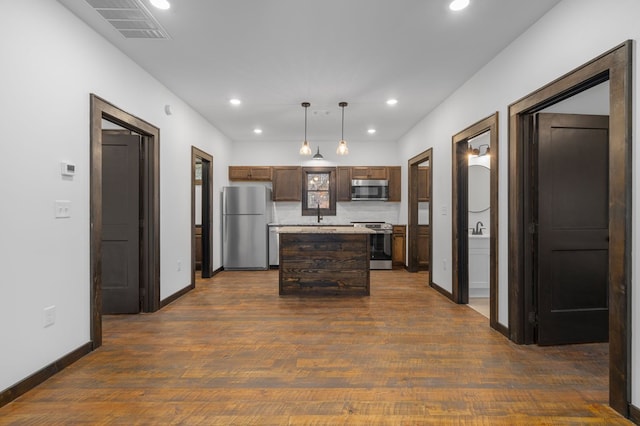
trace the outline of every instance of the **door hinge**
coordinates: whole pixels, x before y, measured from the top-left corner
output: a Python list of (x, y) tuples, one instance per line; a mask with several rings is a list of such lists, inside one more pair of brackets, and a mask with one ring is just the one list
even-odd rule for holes
[(139, 222), (139, 228), (144, 228), (144, 223), (145, 223), (143, 219), (140, 219)]
[(534, 311), (532, 311), (528, 313), (528, 322), (533, 325), (537, 325), (538, 323), (538, 317), (536, 312)]
[(529, 234), (536, 234), (538, 231), (538, 224), (533, 222), (528, 224), (528, 230)]

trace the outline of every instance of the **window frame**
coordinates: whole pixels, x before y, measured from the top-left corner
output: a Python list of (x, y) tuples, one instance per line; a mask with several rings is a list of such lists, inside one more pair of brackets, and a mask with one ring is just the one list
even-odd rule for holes
[(317, 207), (308, 207), (308, 174), (321, 174), (325, 173), (329, 174), (329, 208), (320, 209), (320, 215), (325, 216), (336, 216), (336, 167), (302, 167), (302, 216), (315, 216), (319, 213)]

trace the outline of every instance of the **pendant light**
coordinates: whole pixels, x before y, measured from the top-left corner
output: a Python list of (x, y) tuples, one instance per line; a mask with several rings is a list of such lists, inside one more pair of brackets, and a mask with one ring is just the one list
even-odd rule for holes
[(317, 152), (313, 157), (314, 160), (322, 160), (325, 158), (320, 154), (319, 150), (319, 146), (317, 149)]
[(305, 112), (304, 135), (304, 140), (302, 145), (299, 151), (300, 155), (311, 155), (312, 153), (309, 144), (307, 140), (307, 109), (310, 105), (310, 103), (308, 102), (304, 102), (301, 104), (303, 108), (304, 106)]
[(349, 104), (346, 102), (340, 102), (339, 105), (342, 109), (342, 128), (341, 139), (337, 148), (336, 153), (339, 155), (347, 155), (348, 153), (348, 149), (346, 141), (344, 139), (344, 108)]

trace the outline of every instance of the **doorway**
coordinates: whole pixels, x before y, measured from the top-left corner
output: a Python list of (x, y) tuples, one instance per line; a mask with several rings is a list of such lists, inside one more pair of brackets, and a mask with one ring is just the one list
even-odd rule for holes
[(498, 229), (498, 112), (472, 125), (453, 136), (452, 195), (452, 300), (460, 304), (468, 304), (470, 295), (476, 296), (487, 293), (488, 299), (488, 313), (490, 326), (506, 335), (506, 327), (500, 325), (498, 319), (499, 298), (497, 277)]
[(145, 312), (153, 312), (159, 309), (160, 301), (160, 287), (159, 278), (160, 272), (159, 239), (160, 235), (159, 212), (159, 132), (158, 128), (130, 114), (91, 93), (90, 98), (90, 260), (91, 285), (90, 290), (90, 308), (91, 322), (90, 335), (94, 350), (102, 345), (102, 301), (103, 278), (102, 274), (103, 246), (103, 122), (113, 123), (117, 126), (137, 135), (140, 142), (139, 199), (138, 203), (140, 219), (139, 228), (139, 283), (140, 311)]
[(631, 71), (632, 61), (632, 42), (628, 41), (509, 106), (509, 260), (509, 324), (510, 338), (517, 343), (535, 343), (536, 307), (534, 286), (535, 266), (533, 252), (535, 246), (536, 224), (533, 214), (538, 191), (531, 175), (532, 167), (531, 148), (535, 114), (550, 106), (596, 86), (609, 80), (609, 133), (607, 153), (608, 159), (607, 212), (609, 235), (606, 258), (608, 266), (608, 288), (609, 380), (609, 405), (624, 416), (629, 416), (630, 315), (631, 227), (632, 209), (631, 196), (631, 115), (632, 93)]
[(213, 275), (212, 264), (213, 232), (212, 228), (213, 212), (213, 156), (197, 148), (192, 146), (191, 153), (192, 186), (191, 191), (192, 196), (191, 207), (192, 213), (191, 240), (192, 244), (191, 267), (192, 274), (191, 287), (195, 289), (196, 275), (199, 270), (201, 278), (209, 278)]
[[(432, 174), (433, 166), (432, 149), (431, 148), (408, 160), (408, 172), (409, 176), (408, 183), (409, 200), (408, 209), (408, 254), (407, 271), (412, 272), (430, 270), (432, 263), (432, 241), (430, 228), (432, 221), (432, 205), (431, 200), (432, 188)], [(432, 274), (429, 272), (429, 285), (433, 286)]]

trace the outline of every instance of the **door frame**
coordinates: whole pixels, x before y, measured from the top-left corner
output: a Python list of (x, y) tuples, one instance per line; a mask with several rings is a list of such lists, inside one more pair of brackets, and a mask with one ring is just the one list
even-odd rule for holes
[[(196, 239), (195, 230), (196, 202), (195, 198), (196, 176), (196, 164), (198, 159), (204, 163), (208, 163), (208, 168), (203, 167), (203, 173), (202, 178), (203, 182), (202, 189), (202, 206), (208, 208), (202, 208), (204, 213), (202, 219), (203, 223), (202, 232), (202, 240), (206, 238), (209, 247), (208, 262), (204, 262), (204, 249), (203, 251), (202, 278), (210, 278), (213, 274), (212, 262), (213, 244), (213, 156), (193, 146), (191, 148), (191, 253), (191, 289), (195, 289), (196, 275), (196, 270), (195, 266), (196, 260)], [(203, 184), (205, 179), (208, 185)], [(207, 264), (208, 266), (207, 270), (204, 269)], [(205, 227), (204, 223), (209, 223)]]
[[(418, 219), (419, 203), (418, 199), (419, 189), (418, 168), (421, 163), (429, 161), (428, 181), (429, 183), (428, 193), (430, 194), (429, 209), (429, 217), (430, 233), (432, 229), (433, 205), (432, 201), (433, 197), (433, 181), (432, 177), (433, 171), (433, 157), (432, 148), (430, 148), (408, 160), (408, 256), (407, 269), (410, 273), (419, 271), (418, 258)], [(429, 285), (433, 288), (433, 276), (432, 272), (433, 266), (433, 239), (431, 234), (430, 242), (429, 259)]]
[(159, 129), (147, 122), (126, 112), (94, 94), (90, 94), (90, 274), (91, 278), (90, 295), (90, 336), (94, 350), (102, 345), (102, 276), (101, 248), (102, 230), (102, 119), (106, 120), (141, 135), (143, 148), (142, 153), (142, 183), (141, 204), (143, 223), (141, 236), (140, 277), (141, 282), (142, 312), (153, 312), (158, 310), (160, 305), (160, 244), (159, 163)]
[(466, 128), (452, 137), (452, 298), (455, 303), (467, 305), (469, 296), (468, 255), (469, 246), (468, 229), (468, 158), (468, 141), (477, 136), (489, 132), (491, 153), (490, 158), (490, 220), (489, 229), (490, 251), (490, 326), (508, 336), (508, 331), (506, 327), (499, 324), (498, 319), (499, 294), (498, 289), (498, 199), (499, 173), (498, 166), (499, 140), (498, 133), (499, 113), (495, 113)]
[(533, 326), (528, 320), (533, 304), (531, 296), (533, 287), (531, 258), (532, 248), (528, 228), (531, 217), (531, 203), (534, 193), (530, 189), (529, 162), (531, 115), (543, 109), (603, 82), (610, 81), (609, 197), (609, 406), (628, 418), (630, 400), (631, 300), (632, 190), (632, 60), (633, 42), (629, 40), (521, 99), (509, 105), (509, 249), (509, 322), (510, 338), (517, 343), (533, 343)]

